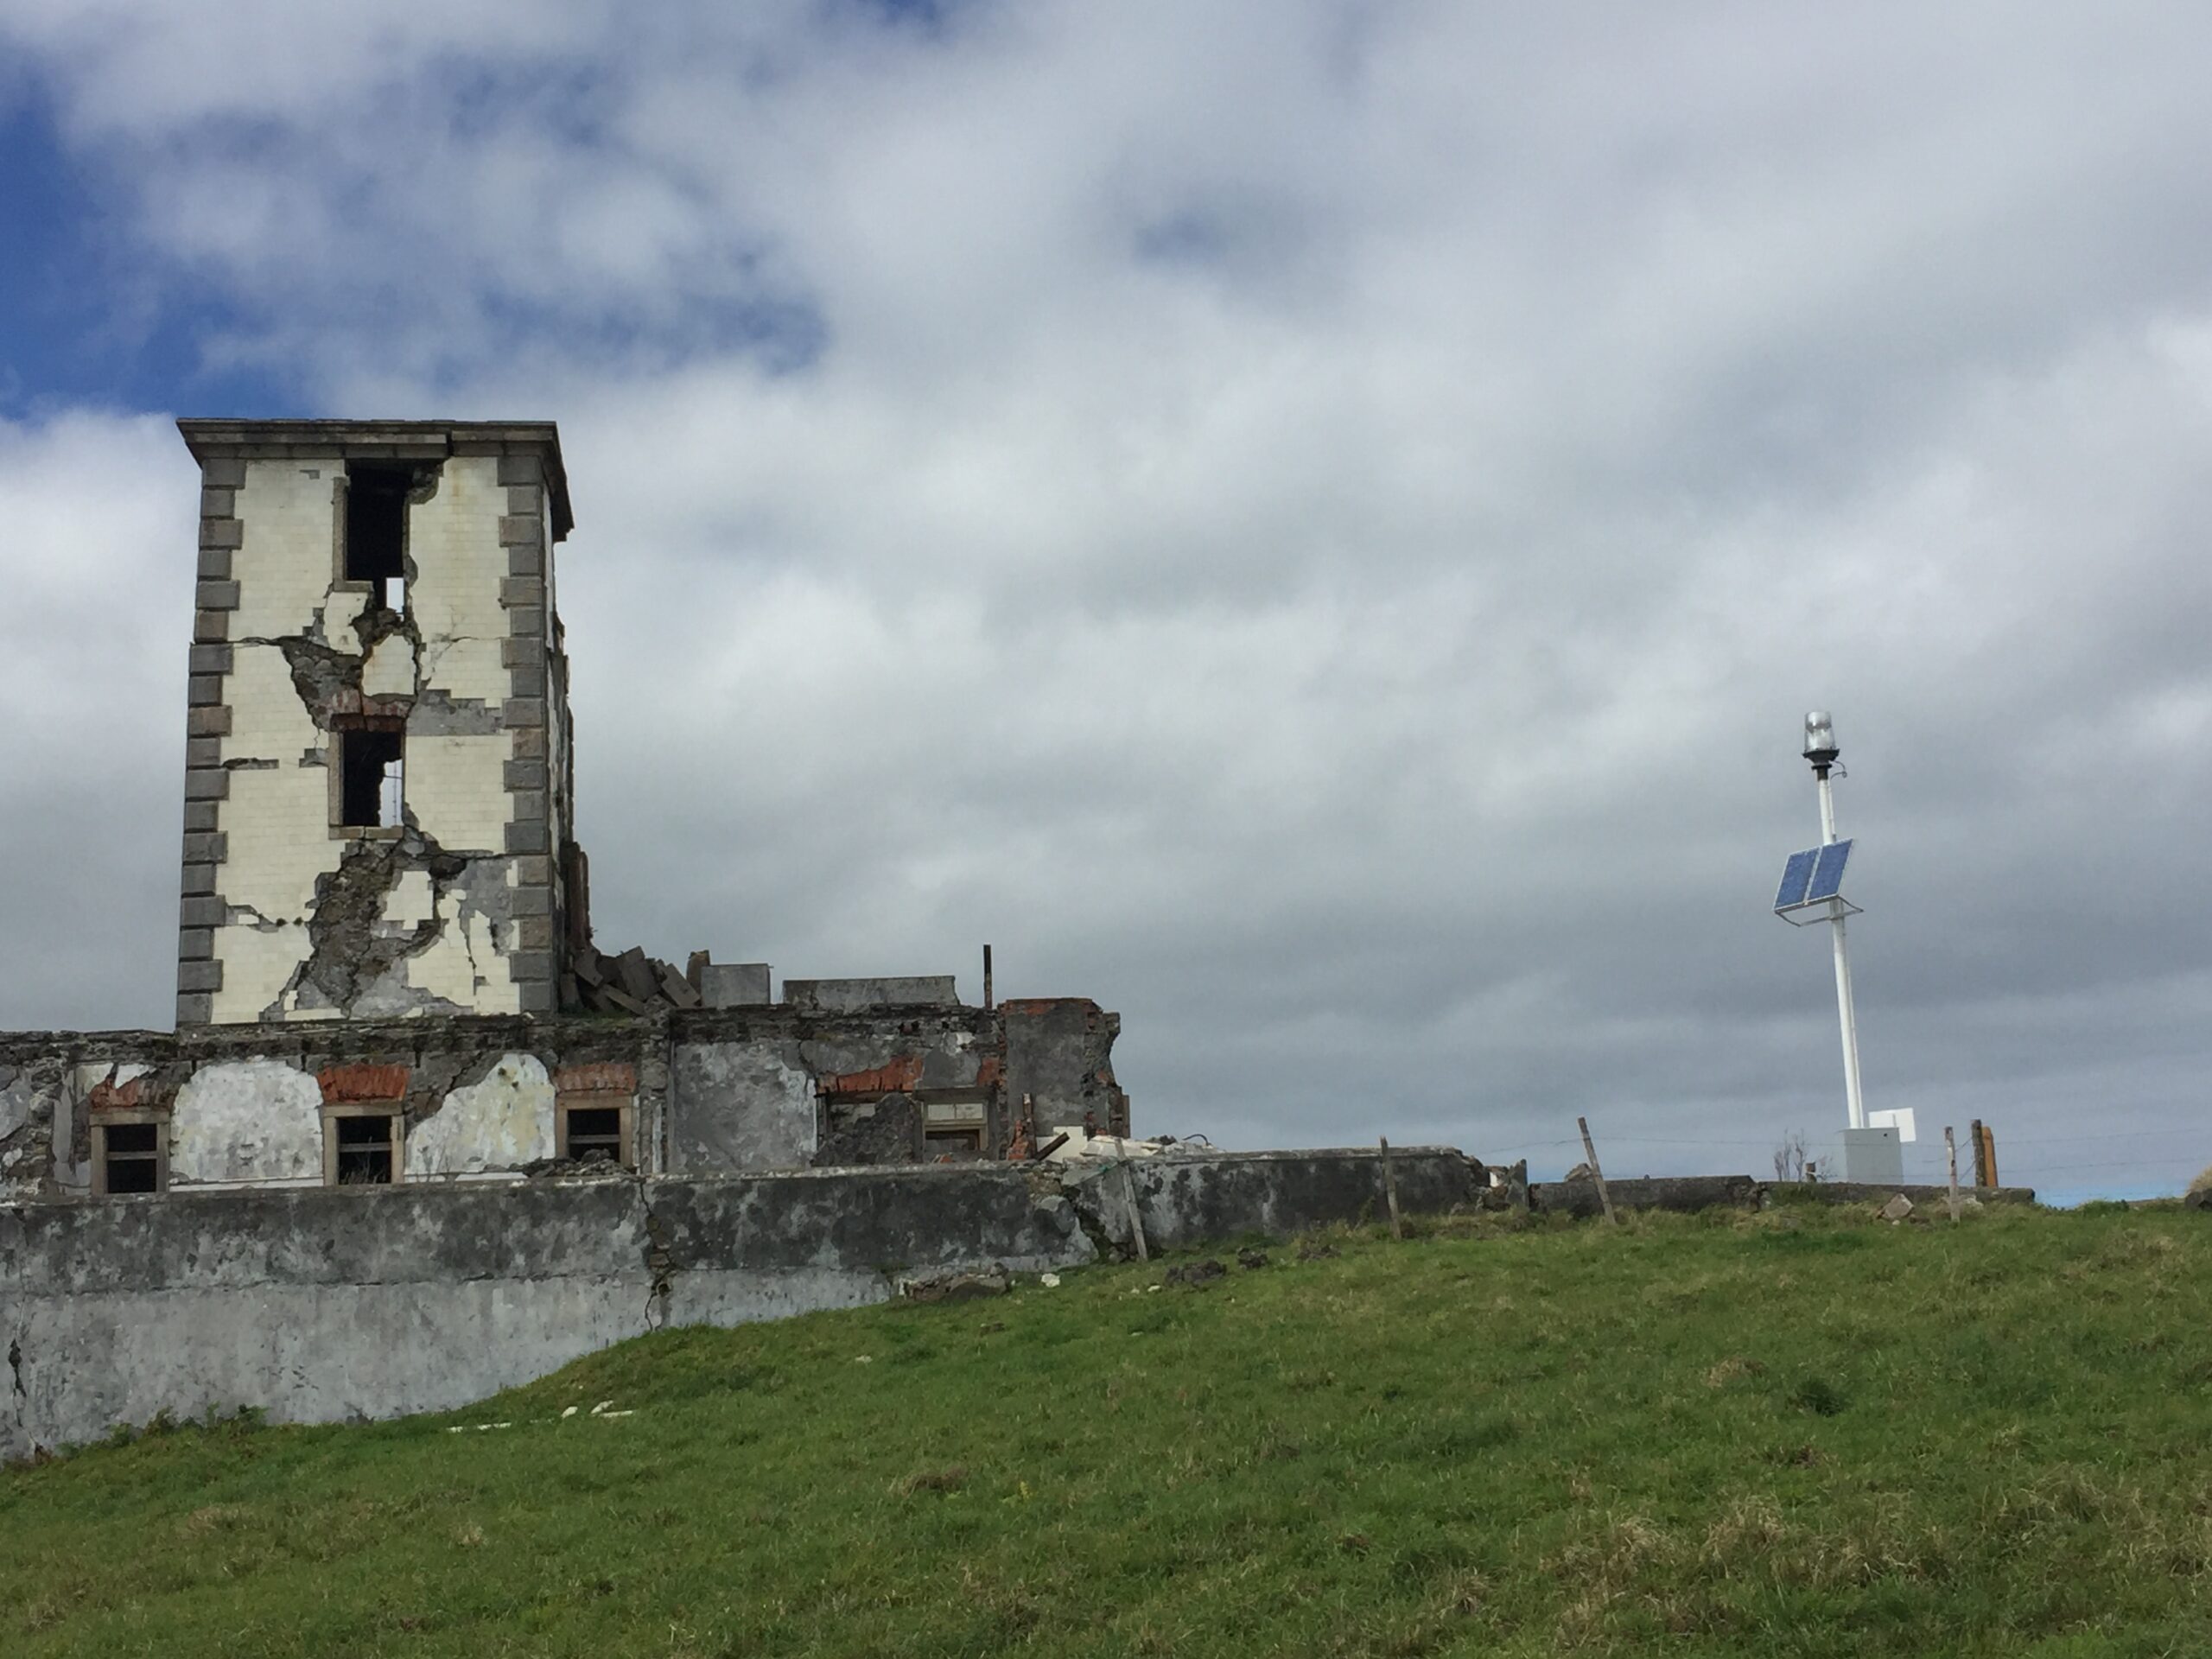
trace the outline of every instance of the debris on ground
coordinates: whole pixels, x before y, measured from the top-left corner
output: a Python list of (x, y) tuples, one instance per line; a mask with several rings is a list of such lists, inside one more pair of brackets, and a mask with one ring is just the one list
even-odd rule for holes
[(905, 1300), (925, 1303), (978, 1298), (1007, 1294), (1011, 1289), (1011, 1275), (1002, 1265), (988, 1264), (982, 1267), (936, 1269), (904, 1277), (899, 1283), (899, 1294)]
[(1218, 1261), (1210, 1257), (1198, 1262), (1179, 1265), (1169, 1269), (1162, 1283), (1179, 1284), (1192, 1287), (1200, 1287), (1213, 1281), (1226, 1276), (1227, 1268)]
[(1901, 1192), (1895, 1195), (1877, 1211), (1878, 1217), (1895, 1224), (1904, 1220), (1913, 1213), (1915, 1206), (1906, 1196)]
[(1337, 1257), (1340, 1253), (1334, 1245), (1320, 1240), (1307, 1240), (1300, 1244), (1297, 1254), (1299, 1261), (1305, 1262)]
[(1238, 1251), (1237, 1261), (1240, 1267), (1248, 1270), (1263, 1268), (1269, 1265), (1269, 1259), (1265, 1251), (1253, 1248), (1248, 1248)]

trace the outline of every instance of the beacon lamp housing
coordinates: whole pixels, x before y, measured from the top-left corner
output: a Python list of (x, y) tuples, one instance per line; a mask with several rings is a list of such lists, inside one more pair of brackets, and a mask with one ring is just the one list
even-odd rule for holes
[(1840, 755), (1830, 715), (1815, 710), (1805, 716), (1803, 757), (1817, 769), (1823, 769), (1834, 764)]

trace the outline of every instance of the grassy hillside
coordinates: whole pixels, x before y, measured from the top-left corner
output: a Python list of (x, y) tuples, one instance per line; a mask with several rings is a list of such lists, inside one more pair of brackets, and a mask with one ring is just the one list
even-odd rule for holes
[(1638, 1217), (1617, 1233), (1593, 1225), (1453, 1226), (1403, 1243), (1343, 1234), (1316, 1260), (1288, 1246), (1201, 1289), (1157, 1286), (1162, 1267), (1100, 1268), (988, 1301), (863, 1310), (732, 1332), (680, 1331), (629, 1344), (457, 1416), (334, 1429), (184, 1428), (0, 1477), (0, 1651), (43, 1655), (675, 1655), (1830, 1654), (2177, 1655), (2212, 1653), (2212, 1217), (2177, 1211), (1986, 1212), (1961, 1227), (1891, 1225), (1810, 1208), (1749, 1217)]

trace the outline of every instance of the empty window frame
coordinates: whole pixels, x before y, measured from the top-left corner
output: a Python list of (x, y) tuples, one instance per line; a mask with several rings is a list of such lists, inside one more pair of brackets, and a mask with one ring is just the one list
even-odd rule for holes
[(941, 1158), (969, 1159), (984, 1157), (988, 1151), (988, 1108), (982, 1099), (924, 1096), (923, 1148), (925, 1157), (932, 1160)]
[(397, 830), (404, 823), (404, 732), (397, 720), (368, 724), (342, 725), (334, 733), (334, 823), (337, 827)]
[(390, 1108), (325, 1109), (325, 1184), (338, 1185), (390, 1185), (398, 1181), (403, 1167), (403, 1135), (401, 1116), (394, 1102)]
[(580, 1160), (601, 1159), (626, 1168), (635, 1166), (630, 1152), (632, 1106), (628, 1098), (613, 1096), (584, 1096), (572, 1104), (563, 1103), (559, 1112), (557, 1152), (561, 1158)]
[(93, 1190), (97, 1195), (153, 1193), (167, 1189), (167, 1124), (157, 1117), (128, 1119), (97, 1118), (92, 1125), (93, 1151)]
[(369, 584), (374, 603), (396, 612), (404, 608), (408, 493), (413, 483), (413, 471), (410, 467), (355, 461), (347, 466), (342, 578)]

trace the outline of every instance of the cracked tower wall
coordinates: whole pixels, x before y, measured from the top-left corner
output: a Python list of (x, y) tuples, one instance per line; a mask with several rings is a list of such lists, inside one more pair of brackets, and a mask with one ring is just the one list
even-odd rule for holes
[[(550, 1014), (563, 958), (570, 829), (569, 719), (550, 550), (570, 526), (556, 431), (549, 424), (188, 421), (179, 424), (202, 470), (200, 573), (190, 689), (177, 1018), (181, 1026), (441, 1014)], [(345, 822), (334, 772), (354, 734), (401, 734), (400, 819), (381, 826)], [(393, 586), (347, 574), (348, 495), (380, 481), (398, 491), (404, 575)]]

